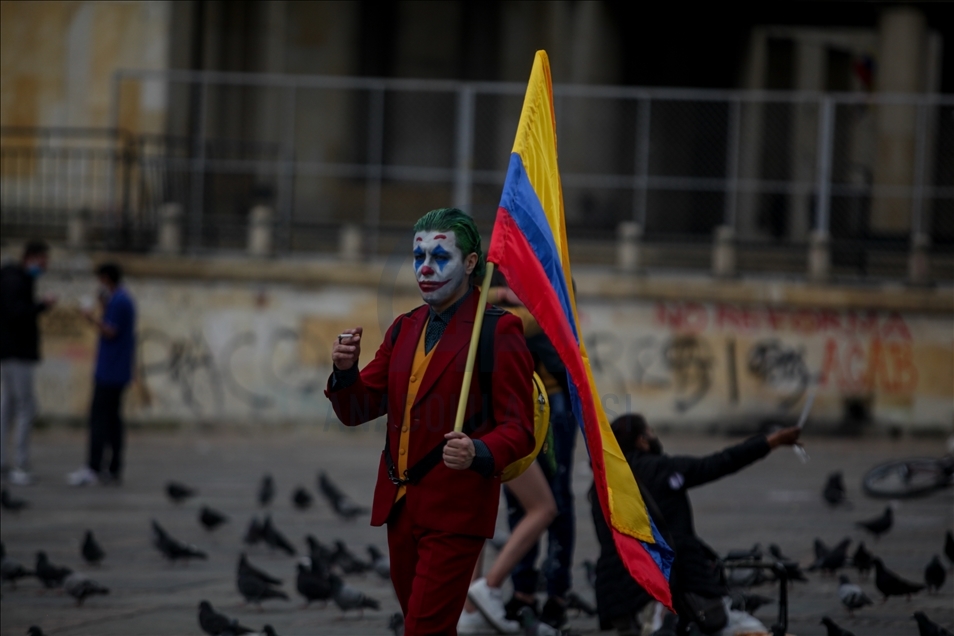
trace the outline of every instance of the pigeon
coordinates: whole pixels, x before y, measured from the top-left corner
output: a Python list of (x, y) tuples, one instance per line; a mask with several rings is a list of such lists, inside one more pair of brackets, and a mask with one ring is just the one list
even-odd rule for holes
[(946, 572), (939, 558), (936, 554), (927, 566), (924, 573), (924, 577), (927, 588), (929, 594), (937, 592), (944, 584), (946, 577)]
[(278, 636), (277, 632), (274, 629), (270, 624), (265, 624), (262, 629), (263, 636)]
[(292, 495), (292, 502), (294, 507), (299, 510), (306, 510), (313, 504), (313, 496), (305, 489), (299, 486), (294, 491)]
[(386, 556), (374, 545), (369, 545), (367, 548), (369, 554), (371, 558), (370, 569), (374, 570), (382, 579), (390, 579), (390, 559)]
[(271, 502), (274, 497), (275, 491), (274, 481), (270, 474), (265, 474), (262, 478), (258, 492), (258, 502), (261, 507), (267, 507)]
[(594, 562), (589, 560), (584, 560), (582, 565), (583, 565), (586, 575), (586, 579), (589, 585), (595, 590), (596, 584), (596, 566)]
[(566, 596), (566, 610), (575, 610), (579, 613), (582, 613), (592, 617), (597, 614), (596, 608), (576, 593), (571, 591)]
[(28, 628), (27, 633), (26, 631), (27, 636), (45, 636), (45, 634), (39, 626), (33, 625)]
[[(847, 551), (851, 542), (851, 538), (844, 538), (841, 542), (820, 560), (816, 569), (820, 570), (824, 573), (832, 574), (836, 571), (844, 566), (847, 559)], [(808, 571), (814, 571), (811, 566)]]
[(769, 554), (783, 567), (788, 581), (796, 581), (807, 582), (808, 580), (797, 562), (784, 555), (777, 544), (770, 544), (768, 550)]
[(853, 633), (839, 626), (829, 617), (825, 616), (821, 620), (820, 624), (826, 625), (827, 631), (827, 636), (855, 636)]
[(863, 608), (864, 606), (873, 604), (870, 598), (867, 597), (859, 586), (851, 583), (847, 576), (841, 575), (839, 579), (838, 595), (841, 602), (848, 610), (849, 616), (853, 616), (854, 610)]
[(247, 545), (254, 545), (258, 543), (262, 540), (262, 525), (256, 517), (253, 517), (250, 522), (242, 541)]
[(206, 531), (213, 531), (225, 523), (229, 521), (229, 519), (226, 515), (207, 506), (202, 506), (199, 515), (199, 521)]
[(954, 568), (954, 533), (948, 529), (945, 536), (944, 553)]
[(846, 502), (846, 490), (843, 479), (843, 475), (841, 471), (837, 471), (830, 474), (828, 478), (822, 494), (824, 499), (830, 507), (835, 507)]
[(529, 606), (523, 606), (518, 613), (518, 619), (527, 636), (561, 636), (562, 632), (560, 630), (540, 621)]
[(319, 489), (322, 494), (328, 501), (337, 514), (346, 519), (352, 519), (357, 516), (367, 513), (367, 509), (356, 504), (335, 485), (323, 471), (319, 476)]
[(81, 606), (87, 597), (97, 595), (105, 595), (109, 594), (109, 589), (95, 582), (85, 575), (80, 573), (72, 573), (63, 580), (63, 586), (67, 593), (77, 601), (77, 606)]
[(252, 634), (255, 630), (240, 625), (237, 621), (215, 611), (211, 605), (207, 600), (202, 600), (199, 605), (198, 621), (201, 629), (209, 636), (240, 636), (246, 634)]
[(923, 611), (917, 611), (912, 616), (918, 624), (919, 636), (954, 636), (951, 632), (940, 625), (930, 620)]
[(196, 495), (197, 491), (194, 489), (173, 481), (171, 481), (166, 484), (165, 490), (167, 495), (172, 502), (176, 504), (180, 504), (186, 500)]
[(316, 601), (323, 602), (329, 600), (332, 595), (332, 590), (330, 578), (326, 570), (317, 572), (313, 570), (313, 565), (307, 557), (297, 564), (297, 571), (296, 588), (300, 595), (305, 598), (306, 602), (305, 607)]
[(867, 577), (869, 574), (873, 566), (872, 560), (873, 556), (866, 548), (864, 542), (860, 542), (852, 557), (852, 564), (862, 576)]
[(889, 506), (885, 508), (884, 513), (878, 517), (864, 521), (856, 522), (856, 526), (861, 528), (872, 534), (876, 540), (883, 534), (890, 530), (893, 524), (893, 509)]
[(883, 596), (885, 601), (891, 596), (906, 596), (910, 600), (911, 595), (919, 592), (924, 589), (924, 585), (914, 583), (903, 579), (886, 568), (883, 562), (880, 558), (876, 557), (872, 560), (876, 571), (875, 585)]
[(237, 574), (240, 576), (244, 574), (250, 575), (260, 579), (270, 585), (282, 585), (282, 580), (272, 576), (250, 564), (246, 556), (243, 552), (238, 563)]
[(753, 614), (762, 606), (775, 602), (775, 599), (757, 594), (751, 594), (744, 592), (732, 593), (731, 609), (745, 612)]
[(0, 505), (4, 510), (8, 510), (14, 512), (18, 512), (27, 507), (28, 507), (28, 502), (23, 499), (16, 498), (4, 487), (0, 492)]
[(394, 636), (404, 636), (404, 618), (402, 614), (396, 612), (389, 617), (388, 627)]
[(247, 569), (243, 570), (240, 563), (236, 583), (239, 591), (246, 603), (252, 603), (260, 607), (261, 603), (266, 600), (275, 599), (289, 600), (289, 597), (282, 591), (273, 587), (269, 582), (257, 576), (255, 571)]
[(831, 552), (831, 548), (825, 545), (820, 539), (816, 537), (813, 543), (814, 561), (808, 568), (809, 571), (814, 571), (820, 568), (821, 564), (826, 556)]
[(208, 559), (207, 554), (203, 552), (193, 545), (182, 542), (168, 534), (154, 519), (152, 522), (153, 544), (171, 563), (181, 559), (187, 561), (192, 558), (203, 559)]
[(71, 569), (64, 567), (55, 566), (49, 561), (46, 553), (42, 551), (36, 552), (36, 559), (35, 572), (36, 576), (47, 589), (57, 588), (62, 586), (64, 579), (72, 573)]
[(738, 549), (729, 551), (724, 560), (727, 561), (748, 561), (752, 560), (757, 561), (761, 560), (762, 556), (762, 552), (760, 544), (756, 543), (751, 549), (747, 550)]
[(2, 557), (0, 557), (0, 580), (10, 583), (12, 588), (16, 588), (16, 583), (19, 579), (34, 576), (34, 572), (26, 569), (23, 565), (7, 556), (4, 548)]
[(312, 568), (319, 564), (325, 569), (331, 568), (333, 560), (333, 551), (319, 542), (313, 535), (306, 535), (306, 542), (309, 547), (309, 553), (312, 563)]
[(87, 529), (81, 549), (81, 554), (86, 563), (97, 567), (105, 557), (105, 553), (93, 536), (93, 532)]
[(294, 546), (275, 528), (271, 521), (270, 516), (266, 515), (261, 528), (261, 533), (262, 539), (270, 548), (280, 550), (293, 557), (296, 553)]
[(345, 574), (360, 574), (368, 570), (370, 566), (351, 553), (342, 540), (335, 540), (335, 549), (332, 555), (332, 562)]
[(336, 605), (344, 612), (354, 609), (358, 609), (362, 614), (365, 608), (376, 610), (380, 610), (380, 603), (376, 600), (369, 597), (359, 590), (347, 584), (337, 575), (331, 574), (329, 578), (331, 583), (332, 597)]

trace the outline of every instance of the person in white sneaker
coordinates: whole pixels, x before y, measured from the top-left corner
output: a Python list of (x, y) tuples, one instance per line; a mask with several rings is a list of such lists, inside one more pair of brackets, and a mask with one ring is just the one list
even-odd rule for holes
[(67, 475), (67, 483), (72, 486), (78, 486), (97, 485), (99, 482), (99, 478), (98, 474), (88, 467), (85, 466)]
[(7, 468), (7, 437), (15, 423), (15, 449), (13, 466), (6, 476), (12, 485), (29, 485), (34, 481), (29, 473), (29, 443), (36, 407), (34, 392), (34, 370), (40, 359), (40, 337), (37, 317), (55, 304), (56, 298), (50, 295), (37, 302), (35, 293), (36, 281), (46, 270), (49, 262), (49, 245), (40, 241), (31, 241), (26, 245), (20, 262), (5, 264), (0, 271), (0, 468)]
[[(470, 614), (480, 614), (498, 633), (505, 634), (519, 633), (521, 628), (518, 622), (507, 619), (501, 587), (513, 568), (538, 540), (557, 514), (556, 504), (542, 468), (535, 461), (522, 475), (504, 485), (517, 499), (525, 509), (525, 515), (517, 525), (499, 553), (485, 578), (476, 578), (468, 590), (468, 600), (459, 622), (469, 626), (477, 622)], [(479, 574), (482, 565), (479, 560), (474, 577)]]

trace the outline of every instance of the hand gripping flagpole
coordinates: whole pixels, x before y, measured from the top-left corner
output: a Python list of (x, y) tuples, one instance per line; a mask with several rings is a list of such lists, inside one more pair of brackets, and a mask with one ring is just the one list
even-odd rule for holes
[(464, 376), (455, 419), (454, 432), (462, 432), (466, 405), (472, 380), (479, 340), (494, 267), (493, 263), (487, 261), (484, 279), (481, 287), (478, 306), (474, 321), (473, 330), (465, 366)]

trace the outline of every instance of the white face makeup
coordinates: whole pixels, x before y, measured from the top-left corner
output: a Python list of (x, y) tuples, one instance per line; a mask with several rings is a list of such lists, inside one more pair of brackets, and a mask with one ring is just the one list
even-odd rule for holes
[(460, 287), (464, 280), (468, 276), (461, 251), (457, 245), (455, 233), (451, 231), (425, 231), (416, 233), (413, 240), (413, 264), (416, 278), (424, 301), (433, 306), (439, 306), (451, 298)]

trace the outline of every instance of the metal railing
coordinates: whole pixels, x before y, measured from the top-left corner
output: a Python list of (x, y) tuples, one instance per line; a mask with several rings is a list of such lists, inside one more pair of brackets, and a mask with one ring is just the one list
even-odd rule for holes
[[(806, 246), (813, 233), (831, 236), (834, 272), (851, 276), (902, 277), (906, 272), (906, 254), (915, 235), (930, 237), (931, 252), (945, 279), (954, 244), (954, 96), (730, 91), (557, 85), (554, 93), (567, 226), (582, 261), (610, 262), (619, 224), (633, 221), (641, 227), (648, 267), (695, 267), (708, 261), (709, 242), (717, 228), (730, 227), (739, 248), (740, 271), (805, 271)], [(424, 210), (452, 203), (470, 212), (488, 233), (494, 218), (525, 87), (521, 84), (207, 72), (134, 70), (117, 72), (114, 83), (113, 122), (140, 121), (139, 102), (122, 98), (133, 93), (126, 84), (158, 86), (166, 96), (166, 129), (178, 129), (179, 137), (156, 135), (136, 137), (131, 169), (113, 174), (132, 174), (129, 194), (122, 190), (123, 179), (111, 177), (110, 205), (90, 208), (107, 225), (117, 218), (138, 219), (141, 227), (152, 227), (159, 204), (173, 202), (183, 207), (189, 250), (240, 249), (244, 245), (249, 208), (262, 203), (274, 211), (275, 241), (279, 252), (335, 250), (341, 226), (360, 225), (367, 250), (388, 251)], [(7, 192), (3, 195), (3, 225), (9, 226)], [(3, 191), (11, 183), (3, 168)], [(129, 210), (117, 203), (127, 197)]]

